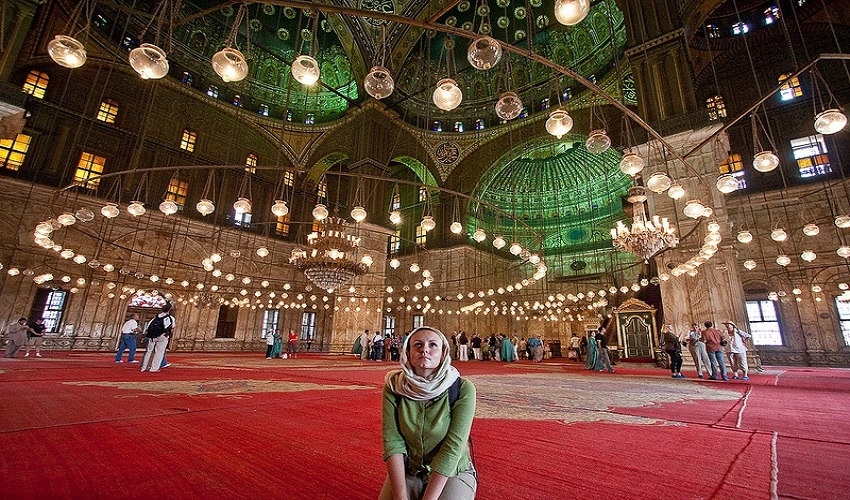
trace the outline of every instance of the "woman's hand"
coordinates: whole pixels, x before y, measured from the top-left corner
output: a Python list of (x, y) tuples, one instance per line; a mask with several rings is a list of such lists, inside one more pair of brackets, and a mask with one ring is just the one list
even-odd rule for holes
[(407, 489), (405, 468), (404, 459), (404, 455), (399, 453), (392, 455), (387, 459), (386, 463), (394, 500), (408, 500), (408, 494)]
[(438, 500), (446, 484), (448, 477), (436, 472), (432, 472), (430, 476), (428, 484), (421, 500)]

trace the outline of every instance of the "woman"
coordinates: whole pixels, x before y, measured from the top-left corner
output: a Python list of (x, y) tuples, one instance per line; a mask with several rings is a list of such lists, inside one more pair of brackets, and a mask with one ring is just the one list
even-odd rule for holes
[(501, 346), (501, 351), (500, 356), (502, 361), (509, 362), (516, 361), (516, 357), (513, 344), (507, 335), (502, 335)]
[[(472, 464), (468, 441), (475, 410), (476, 396), (475, 386), (468, 380), (462, 379), (451, 363), (449, 340), (438, 330), (430, 327), (419, 327), (406, 337), (401, 352), (401, 369), (388, 373), (383, 393), (382, 416), (383, 458), (387, 465), (388, 474), (378, 500), (425, 499), (444, 499), (461, 500), (474, 499), (477, 487), (477, 475)], [(457, 400), (450, 404), (449, 391), (461, 379)]]
[(596, 340), (593, 332), (590, 332), (585, 335), (587, 335), (586, 370), (596, 370), (599, 363), (599, 357)]
[(544, 347), (539, 334), (537, 334), (530, 337), (528, 342), (528, 346), (530, 349), (533, 362), (542, 362), (544, 355)]
[(670, 358), (670, 367), (672, 378), (686, 378), (681, 372), (682, 363), (683, 361), (682, 357), (681, 342), (679, 338), (672, 329), (671, 324), (663, 324), (662, 331), (664, 345), (664, 349)]
[(271, 358), (277, 358), (281, 357), (282, 349), (282, 343), (281, 336), (276, 329), (273, 333), (273, 345), (271, 353)]

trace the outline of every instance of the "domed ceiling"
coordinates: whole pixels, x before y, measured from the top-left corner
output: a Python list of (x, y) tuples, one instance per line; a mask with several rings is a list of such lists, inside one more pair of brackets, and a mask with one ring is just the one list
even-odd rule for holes
[[(473, 204), (470, 211), (483, 221), (483, 229), (491, 234), (502, 235), (510, 242), (512, 238), (531, 248), (540, 246), (555, 277), (572, 276), (598, 272), (598, 268), (610, 267), (611, 259), (623, 259), (624, 255), (611, 248), (610, 228), (627, 216), (623, 210), (622, 197), (633, 184), (631, 179), (618, 168), (620, 154), (612, 148), (601, 154), (589, 153), (584, 144), (586, 137), (573, 135), (558, 141), (542, 139), (528, 143), (498, 161), (482, 175), (473, 193), (473, 198), (481, 201), (480, 205)], [(537, 242), (529, 229), (542, 236), (542, 242)], [(622, 263), (631, 263), (633, 259), (627, 258)]]
[[(626, 43), (623, 15), (612, 0), (595, 0), (589, 16), (576, 26), (563, 26), (555, 21), (552, 1), (499, 0), (479, 1), (374, 0), (307, 2), (246, 2), (243, 15), (241, 4), (227, 0), (166, 0), (120, 0), (97, 3), (94, 26), (126, 47), (153, 41), (154, 32), (172, 36), (169, 58), (173, 64), (171, 73), (187, 71), (204, 92), (212, 85), (222, 100), (239, 100), (241, 106), (277, 118), (300, 123), (318, 123), (336, 120), (367, 97), (361, 83), (373, 64), (387, 65), (396, 83), (396, 91), (382, 102), (399, 112), (406, 121), (424, 126), (441, 113), (437, 119), (470, 121), (483, 117), (487, 124), (496, 124), (493, 106), (501, 91), (513, 90), (521, 95), (530, 113), (545, 110), (544, 100), (555, 102), (564, 89), (582, 90), (568, 77), (554, 75), (551, 69), (515, 54), (488, 71), (472, 70), (466, 58), (468, 38), (425, 29), (429, 24), (474, 33), (486, 33), (499, 40), (529, 50), (595, 81), (609, 72)], [(225, 46), (233, 36), (232, 45), (247, 55), (250, 76), (241, 82), (223, 83), (209, 66), (210, 57)], [(448, 37), (451, 45), (451, 71), (464, 93), (464, 103), (451, 113), (439, 112), (431, 102), (431, 91), (438, 78), (447, 77), (445, 43)], [(314, 55), (321, 67), (321, 86), (306, 87), (294, 81), (290, 73), (291, 62), (301, 54)], [(409, 23), (390, 22), (352, 13), (353, 8), (395, 15), (409, 19)], [(169, 4), (175, 10), (172, 26), (153, 15)], [(303, 10), (289, 5), (310, 5), (315, 11)], [(343, 14), (333, 7), (348, 9)]]

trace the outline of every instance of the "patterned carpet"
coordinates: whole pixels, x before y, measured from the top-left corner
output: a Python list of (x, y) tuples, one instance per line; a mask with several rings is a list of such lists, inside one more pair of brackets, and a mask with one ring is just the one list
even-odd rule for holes
[[(384, 375), (394, 364), (363, 362), (350, 356), (306, 355), (287, 360), (265, 360), (258, 354), (169, 354), (170, 367), (158, 373), (139, 373), (137, 364), (115, 364), (107, 353), (49, 353), (42, 359), (0, 360), (0, 397), (5, 402), (0, 417), (0, 473), (15, 480), (2, 484), (2, 498), (200, 498), (374, 499), (386, 473), (380, 458), (380, 394)], [(850, 405), (850, 370), (780, 368), (752, 376), (750, 383), (669, 379), (669, 372), (644, 365), (618, 366), (615, 374), (588, 372), (577, 364), (556, 360), (540, 363), (457, 362), (460, 372), (477, 386), (478, 404), (473, 431), (476, 464), (481, 478), (478, 499), (703, 499), (844, 498), (850, 475), (850, 431), (845, 421)]]

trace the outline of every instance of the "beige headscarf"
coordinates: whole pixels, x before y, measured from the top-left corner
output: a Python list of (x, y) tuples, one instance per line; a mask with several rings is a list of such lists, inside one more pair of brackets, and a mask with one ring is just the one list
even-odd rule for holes
[[(460, 376), (459, 372), (451, 364), (450, 349), (448, 340), (440, 330), (432, 327), (423, 326), (415, 329), (407, 336), (402, 347), (400, 358), (401, 370), (397, 370), (387, 373), (385, 380), (387, 387), (394, 393), (418, 401), (425, 401), (435, 398), (447, 390)], [(410, 364), (408, 354), (409, 341), (412, 336), (422, 330), (429, 330), (438, 334), (442, 341), (442, 354), (440, 366), (429, 379), (417, 375)]]

